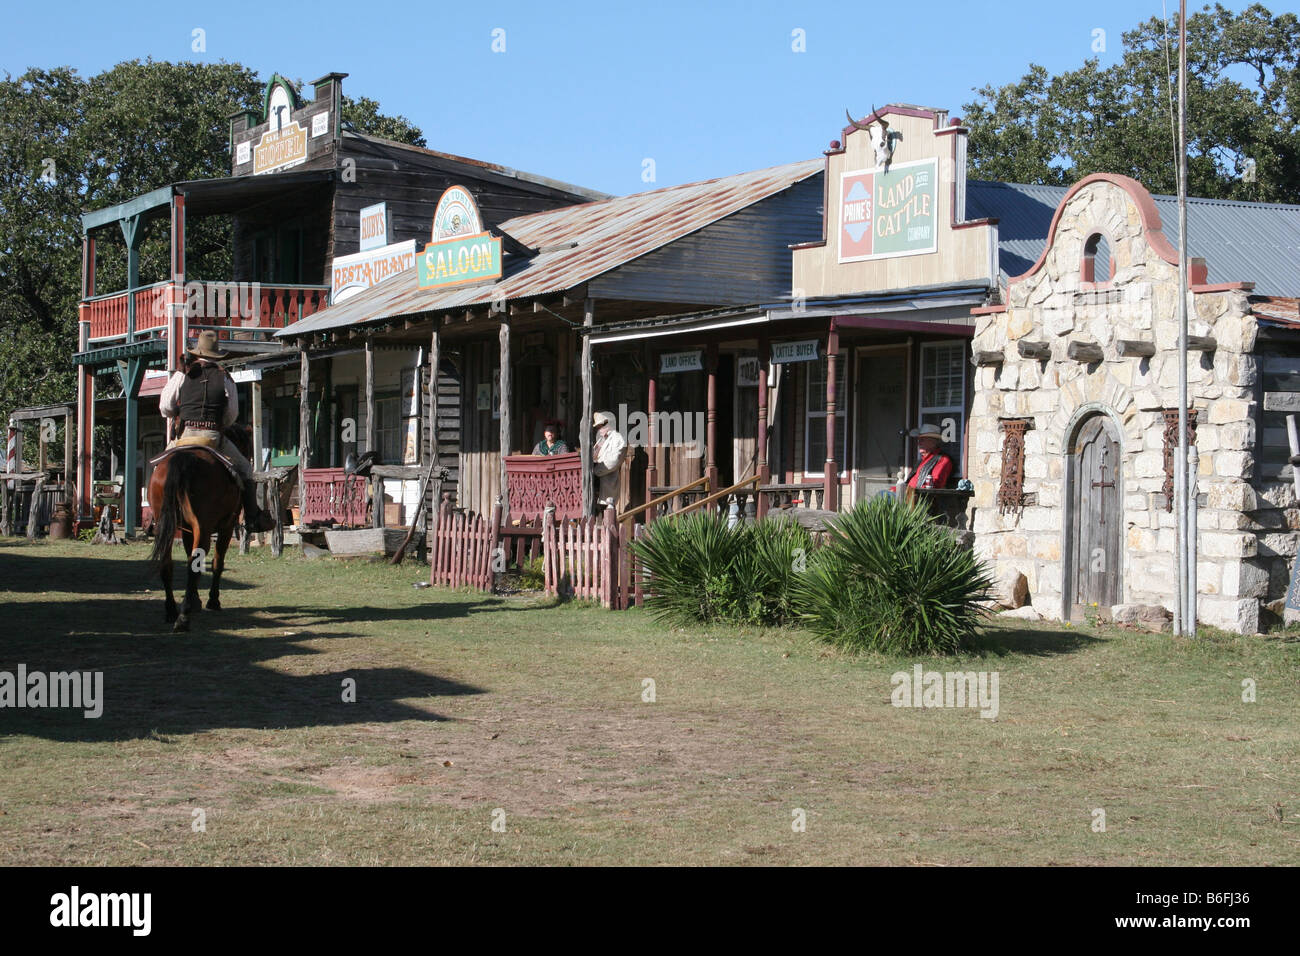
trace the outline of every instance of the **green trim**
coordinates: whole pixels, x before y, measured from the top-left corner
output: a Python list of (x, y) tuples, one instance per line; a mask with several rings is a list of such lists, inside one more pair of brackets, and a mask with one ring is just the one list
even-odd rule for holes
[(273, 73), (264, 90), (261, 117), (261, 121), (258, 125), (269, 121), (269, 99), (274, 85), (280, 85), (285, 88), (289, 96), (291, 107), (291, 116), (285, 119), (292, 120), (292, 114), (302, 109), (302, 102), (297, 92), (289, 80), (277, 73)]
[(150, 355), (166, 355), (166, 340), (161, 338), (138, 340), (132, 343), (93, 349), (75, 354), (73, 358), (74, 364), (98, 366), (114, 363), (118, 360)]
[(161, 207), (170, 205), (172, 201), (174, 186), (168, 185), (143, 194), (125, 202), (90, 212), (81, 215), (83, 234), (126, 219), (154, 212)]

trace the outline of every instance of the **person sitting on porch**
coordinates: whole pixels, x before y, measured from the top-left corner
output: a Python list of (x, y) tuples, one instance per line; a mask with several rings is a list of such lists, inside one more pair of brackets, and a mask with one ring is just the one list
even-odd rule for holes
[(559, 437), (561, 433), (561, 424), (555, 420), (549, 420), (544, 423), (543, 439), (537, 443), (532, 452), (533, 455), (555, 455), (567, 453), (569, 450), (566, 443)]
[(599, 478), (598, 497), (601, 502), (612, 498), (617, 506), (619, 494), (619, 471), (626, 449), (626, 440), (613, 426), (613, 417), (607, 412), (596, 412), (593, 416), (593, 427), (597, 430), (593, 450), (594, 474)]
[[(251, 464), (224, 433), (224, 429), (238, 419), (238, 394), (234, 381), (218, 363), (230, 356), (216, 350), (217, 340), (215, 331), (206, 330), (200, 333), (195, 348), (185, 350), (191, 360), (185, 369), (173, 373), (160, 398), (160, 413), (167, 419), (180, 421), (185, 426), (179, 440), (171, 440), (169, 448), (184, 440), (189, 444), (205, 443), (230, 460), (241, 476), (245, 524), (247, 530), (253, 532), (268, 531), (274, 529), (274, 520), (258, 508)], [(168, 434), (173, 431), (169, 423)]]
[(907, 485), (910, 493), (916, 490), (942, 489), (946, 488), (953, 473), (954, 465), (952, 458), (943, 451), (942, 432), (938, 426), (931, 424), (921, 425), (916, 434), (920, 453), (920, 461), (916, 470), (909, 479)]

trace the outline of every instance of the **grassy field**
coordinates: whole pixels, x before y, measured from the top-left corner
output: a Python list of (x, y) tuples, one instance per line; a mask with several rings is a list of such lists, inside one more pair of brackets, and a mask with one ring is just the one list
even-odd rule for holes
[[(998, 672), (999, 716), (984, 720), (976, 710), (891, 707), (891, 675), (919, 661), (835, 652), (799, 631), (671, 630), (644, 614), (414, 587), (422, 567), (232, 555), (220, 612), (202, 612), (187, 636), (169, 632), (143, 547), (6, 541), (0, 548), (0, 670), (103, 671), (105, 704), (99, 720), (68, 711), (0, 708), (0, 863), (35, 864), (1135, 864), (1300, 864), (1300, 644), (1291, 639), (1211, 636), (1194, 643), (1107, 628), (1015, 624), (989, 627), (979, 651), (954, 660), (923, 659), (925, 669)], [(1244, 679), (1256, 681), (1257, 702), (1242, 702)], [(356, 702), (343, 701), (346, 678), (355, 680)], [(654, 681), (654, 702), (642, 700), (646, 678)]]

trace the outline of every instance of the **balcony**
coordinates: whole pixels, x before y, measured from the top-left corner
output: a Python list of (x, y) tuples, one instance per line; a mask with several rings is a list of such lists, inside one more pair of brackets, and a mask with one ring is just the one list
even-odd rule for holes
[(87, 298), (80, 303), (81, 320), (90, 322), (90, 342), (103, 344), (126, 339), (128, 332), (130, 295), (135, 297), (135, 335), (143, 337), (165, 333), (169, 307), (174, 304), (182, 307), (190, 332), (212, 328), (221, 339), (267, 340), (273, 332), (328, 306), (329, 287), (320, 285), (284, 285), (261, 283), (163, 281), (134, 290)]

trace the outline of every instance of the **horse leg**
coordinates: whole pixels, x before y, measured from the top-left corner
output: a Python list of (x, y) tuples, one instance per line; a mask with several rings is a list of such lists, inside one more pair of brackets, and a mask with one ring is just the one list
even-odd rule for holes
[(187, 583), (185, 597), (173, 627), (174, 632), (189, 631), (189, 613), (191, 609), (190, 594), (194, 584), (194, 577), (193, 564), (194, 558), (193, 549), (196, 536), (189, 524), (182, 527), (182, 541), (186, 559)]
[(202, 599), (199, 595), (199, 585), (202, 574), (209, 561), (207, 547), (210, 543), (210, 536), (202, 532), (207, 530), (202, 528), (196, 522), (193, 534), (195, 544), (191, 551), (187, 577), (187, 586), (185, 604), (188, 611), (197, 613), (203, 609)]
[(171, 559), (169, 555), (159, 566), (161, 580), (165, 590), (166, 601), (165, 606), (165, 618), (168, 623), (174, 622), (178, 616), (178, 610), (173, 591), (173, 572)]
[(224, 568), (224, 558), (234, 530), (234, 523), (232, 518), (221, 526), (217, 533), (216, 554), (212, 571), (212, 581), (209, 593), (207, 608), (213, 610), (220, 610), (221, 606), (219, 598), (220, 581)]

